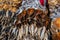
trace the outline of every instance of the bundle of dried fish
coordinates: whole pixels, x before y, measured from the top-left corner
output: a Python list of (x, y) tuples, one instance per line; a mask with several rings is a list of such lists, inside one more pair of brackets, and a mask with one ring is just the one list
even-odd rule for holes
[[(10, 8), (11, 10), (2, 9), (2, 10), (0, 10), (0, 40), (15, 40), (17, 36), (17, 33), (18, 33), (18, 29), (15, 27), (14, 22), (16, 20), (16, 16), (15, 15), (16, 13), (15, 7), (12, 8)], [(7, 6), (7, 5), (4, 5)], [(13, 11), (10, 11), (13, 10)], [(16, 31), (16, 34), (15, 34)], [(15, 11), (14, 10), (15, 10)]]
[(52, 26), (51, 26), (53, 30), (54, 28), (54, 32), (59, 32), (60, 28), (60, 21), (59, 23), (60, 19), (59, 17), (55, 18), (54, 18), (52, 22)]
[[(60, 40), (59, 37), (60, 39), (60, 31), (59, 33), (60, 27), (60, 22), (59, 24), (60, 18), (58, 18), (54, 19), (54, 17), (58, 17), (56, 15), (53, 17), (52, 17), (54, 20), (54, 22), (53, 20), (51, 24), (51, 20), (50, 16), (47, 15), (49, 14), (47, 8), (46, 10), (45, 6), (43, 7), (39, 4), (39, 0), (13, 0), (7, 1), (9, 0), (3, 0), (5, 1), (0, 0), (1, 5), (0, 3), (0, 10), (1, 8), (0, 13), (0, 40), (53, 40), (51, 39), (55, 40), (56, 37), (56, 40)], [(51, 3), (51, 0), (48, 0), (50, 11), (52, 13), (53, 13), (55, 8), (57, 9), (57, 7), (60, 11), (59, 7), (59, 0), (56, 2), (56, 0), (52, 1), (53, 4), (49, 4)], [(21, 7), (21, 3), (22, 1), (22, 5)], [(55, 10), (55, 12), (57, 11), (59, 10)], [(40, 8), (41, 6), (42, 8), (43, 9)], [(53, 9), (52, 11), (50, 10)], [(56, 5), (57, 3), (58, 5)]]
[(57, 18), (54, 18), (51, 24), (51, 28), (52, 38), (54, 40), (60, 40), (60, 17), (55, 17)]
[[(17, 19), (16, 21), (15, 24), (19, 28), (19, 34), (18, 34), (18, 38), (17, 39), (19, 40), (19, 39), (23, 39), (24, 37), (30, 37), (30, 36), (33, 37), (35, 39), (34, 37), (37, 37), (37, 39), (41, 40), (40, 39), (42, 40), (42, 39), (46, 39), (44, 38), (45, 36), (44, 37), (45, 33), (46, 33), (47, 30), (45, 29), (50, 28), (48, 26), (50, 21), (50, 19), (47, 14), (48, 14), (48, 11), (47, 10), (45, 12), (39, 9), (29, 8), (30, 9), (24, 10), (22, 11), (22, 13), (19, 14), (19, 15), (17, 15)], [(48, 34), (45, 34), (48, 35)], [(49, 39), (47, 38), (47, 39)], [(42, 36), (43, 35), (43, 36)], [(37, 36), (38, 36), (38, 37)], [(47, 36), (46, 37), (47, 37)]]

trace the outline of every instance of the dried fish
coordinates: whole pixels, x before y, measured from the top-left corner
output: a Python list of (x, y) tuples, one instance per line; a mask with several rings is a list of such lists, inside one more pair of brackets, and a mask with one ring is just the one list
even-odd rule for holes
[[(46, 9), (46, 5), (45, 3), (43, 7), (40, 2), (42, 0), (3, 0), (5, 1), (1, 0), (0, 1), (0, 40), (60, 40), (60, 17), (59, 19), (60, 13), (59, 15), (60, 9), (60, 5), (59, 7), (60, 3), (59, 4), (60, 1), (59, 0), (55, 1), (57, 0), (51, 0), (53, 1), (49, 0), (48, 1), (49, 5), (49, 9), (48, 6)], [(47, 2), (45, 0), (43, 1)]]

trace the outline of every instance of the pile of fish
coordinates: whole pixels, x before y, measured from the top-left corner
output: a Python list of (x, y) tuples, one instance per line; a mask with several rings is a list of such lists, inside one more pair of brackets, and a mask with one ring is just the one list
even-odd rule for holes
[[(48, 32), (48, 29), (46, 29), (50, 27), (48, 27), (50, 20), (51, 19), (47, 16), (48, 12), (47, 9), (44, 13), (43, 11), (39, 9), (30, 8), (27, 10), (23, 10), (20, 14), (15, 17), (16, 16), (11, 17), (7, 17), (3, 16), (6, 14), (0, 16), (2, 17), (0, 19), (1, 19), (0, 22), (0, 31), (1, 29), (0, 34), (0, 39), (3, 40), (34, 40), (32, 39), (37, 40), (44, 40), (42, 39), (46, 40), (44, 39), (48, 40), (48, 34), (47, 36)], [(10, 13), (12, 12), (7, 12)], [(5, 13), (5, 12), (4, 11), (4, 13)], [(46, 30), (47, 30), (47, 31), (46, 32)], [(45, 37), (46, 37), (46, 38), (45, 39)]]
[[(39, 0), (13, 0), (7, 1), (9, 0), (4, 1), (0, 0), (0, 4), (1, 2), (0, 7), (0, 40), (60, 40), (60, 25), (59, 27), (60, 22), (59, 24), (60, 18), (57, 17), (60, 17), (59, 12), (60, 14), (60, 5), (59, 4), (55, 4), (51, 5), (50, 3), (52, 2), (49, 0), (49, 2), (48, 0), (49, 4), (50, 16), (48, 16), (48, 11), (45, 7), (41, 7), (39, 3)], [(1, 8), (2, 6), (2, 10)]]

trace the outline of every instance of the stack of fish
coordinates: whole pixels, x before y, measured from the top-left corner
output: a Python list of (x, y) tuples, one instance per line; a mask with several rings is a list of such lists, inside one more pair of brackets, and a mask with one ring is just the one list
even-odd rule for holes
[[(57, 0), (59, 1), (54, 4), (53, 2), (52, 6), (50, 3), (52, 2), (50, 0), (48, 1), (50, 10), (51, 15), (52, 13), (51, 17), (49, 16), (48, 15), (48, 11), (46, 7), (41, 5), (39, 1), (41, 0), (3, 0), (5, 1), (1, 0), (0, 1), (0, 40), (60, 40), (59, 37), (60, 39), (60, 34), (59, 29), (60, 31), (60, 22), (59, 24), (60, 18), (56, 18), (58, 16), (59, 17), (60, 15), (58, 14), (60, 11), (60, 9), (59, 0)], [(54, 12), (57, 12), (57, 16), (55, 15), (56, 13)], [(53, 19), (52, 21), (50, 20)], [(57, 4), (58, 2), (58, 6)]]
[[(20, 28), (19, 29), (18, 39), (22, 39), (20, 38), (24, 39), (22, 38), (27, 37), (29, 38), (30, 36), (35, 40), (36, 37), (38, 38), (36, 40), (44, 40), (42, 39), (46, 40), (44, 39), (48, 40), (48, 36), (47, 32), (48, 34), (48, 29), (46, 29), (50, 27), (49, 26), (50, 19), (47, 15), (48, 13), (47, 9), (44, 13), (43, 11), (39, 9), (30, 8), (27, 10), (23, 10), (23, 12), (18, 15), (17, 14), (17, 19), (15, 23), (16, 27)], [(35, 37), (35, 38), (34, 39), (34, 37)]]

